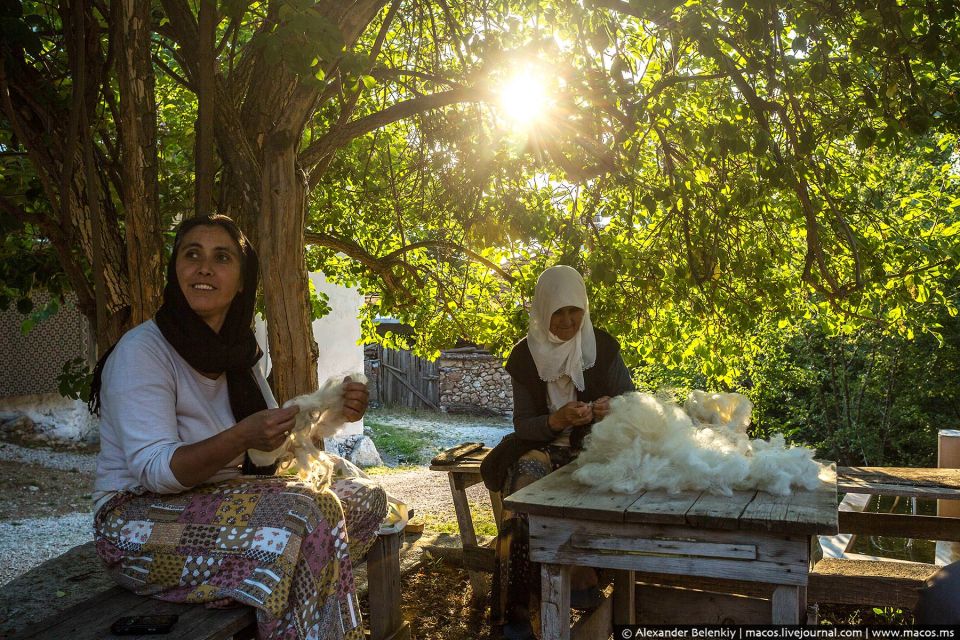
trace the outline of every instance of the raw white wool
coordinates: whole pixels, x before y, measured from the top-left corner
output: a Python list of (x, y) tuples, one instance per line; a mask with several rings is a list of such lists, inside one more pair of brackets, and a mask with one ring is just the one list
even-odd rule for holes
[(710, 393), (700, 390), (692, 390), (684, 404), (684, 409), (694, 422), (699, 425), (723, 426), (745, 434), (751, 420), (751, 413), (753, 406), (749, 399), (739, 393)]
[[(295, 467), (300, 478), (321, 487), (328, 485), (335, 465), (331, 458), (314, 444), (316, 439), (333, 437), (347, 422), (343, 414), (343, 392), (344, 376), (332, 376), (317, 391), (296, 397), (284, 403), (284, 408), (297, 404), (300, 410), (295, 419), (295, 426), (282, 446), (269, 452), (252, 449), (248, 451), (251, 461), (258, 466), (267, 466), (279, 460), (286, 468)], [(367, 378), (361, 373), (353, 373), (348, 376), (354, 382), (367, 383)]]
[(696, 423), (678, 406), (644, 393), (628, 393), (612, 400), (610, 414), (594, 426), (577, 461), (573, 477), (582, 484), (623, 493), (633, 493), (647, 489), (660, 489), (672, 492), (687, 490), (706, 490), (715, 494), (731, 496), (733, 490), (760, 489), (776, 495), (789, 495), (791, 487), (816, 488), (821, 467), (813, 458), (814, 452), (808, 448), (788, 446), (779, 434), (769, 441), (749, 439), (744, 432), (749, 421), (748, 399), (738, 394), (700, 394), (687, 402), (699, 418)]

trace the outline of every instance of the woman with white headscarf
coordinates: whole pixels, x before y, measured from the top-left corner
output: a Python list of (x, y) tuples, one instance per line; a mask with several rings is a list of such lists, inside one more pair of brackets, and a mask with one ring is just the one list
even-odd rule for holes
[[(480, 470), (486, 486), (506, 496), (574, 460), (591, 425), (608, 414), (610, 398), (635, 389), (622, 358), (617, 340), (592, 325), (584, 282), (579, 272), (569, 266), (556, 266), (543, 271), (536, 286), (527, 336), (514, 347), (505, 366), (513, 385), (515, 434), (506, 437), (484, 460)], [(494, 576), (492, 613), (494, 621), (503, 623), (503, 634), (508, 640), (533, 638), (530, 616), (530, 596), (539, 596), (539, 571), (529, 562), (528, 525), (525, 514), (515, 514), (504, 509), (497, 546), (497, 560)], [(599, 604), (600, 595), (595, 570), (588, 568), (576, 568), (571, 577), (571, 605), (578, 608), (590, 608)]]

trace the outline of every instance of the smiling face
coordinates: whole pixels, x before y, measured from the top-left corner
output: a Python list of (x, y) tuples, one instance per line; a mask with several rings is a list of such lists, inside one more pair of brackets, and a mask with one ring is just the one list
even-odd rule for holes
[(182, 292), (191, 308), (217, 333), (221, 328), (234, 297), (242, 288), (242, 261), (240, 248), (224, 228), (214, 225), (200, 225), (189, 230), (182, 238), (176, 254), (176, 274)]
[(550, 332), (563, 342), (571, 339), (576, 335), (580, 328), (584, 317), (584, 310), (578, 307), (572, 306), (566, 306), (557, 310), (551, 315), (550, 324)]

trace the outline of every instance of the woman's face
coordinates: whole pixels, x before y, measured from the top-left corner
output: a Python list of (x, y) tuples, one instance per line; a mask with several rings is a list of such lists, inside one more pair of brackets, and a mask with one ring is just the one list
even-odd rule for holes
[(550, 332), (563, 341), (571, 340), (578, 332), (582, 323), (584, 314), (584, 310), (578, 307), (572, 306), (566, 306), (557, 310), (551, 315), (550, 324)]
[(242, 288), (242, 264), (240, 248), (224, 228), (214, 225), (200, 225), (191, 229), (183, 236), (175, 258), (176, 272), (180, 287), (190, 307), (217, 333), (221, 328), (233, 299)]

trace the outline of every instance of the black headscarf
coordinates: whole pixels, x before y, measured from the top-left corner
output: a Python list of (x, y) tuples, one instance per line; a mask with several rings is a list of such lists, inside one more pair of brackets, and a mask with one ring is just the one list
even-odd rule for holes
[[(226, 374), (230, 406), (237, 422), (254, 413), (268, 407), (251, 369), (263, 355), (253, 334), (253, 319), (259, 275), (259, 263), (256, 251), (233, 220), (224, 215), (213, 215), (208, 217), (194, 217), (182, 223), (176, 234), (172, 256), (168, 264), (163, 303), (154, 318), (164, 337), (187, 363), (200, 373)], [(176, 258), (182, 239), (189, 230), (201, 225), (218, 226), (226, 230), (240, 248), (242, 263), (242, 290), (234, 297), (220, 331), (216, 332), (191, 308), (182, 291), (176, 272)], [(95, 366), (89, 405), (91, 412), (99, 414), (103, 367), (115, 347), (111, 347)], [(245, 465), (245, 472), (254, 472), (248, 461)], [(261, 467), (256, 473), (273, 472)]]

